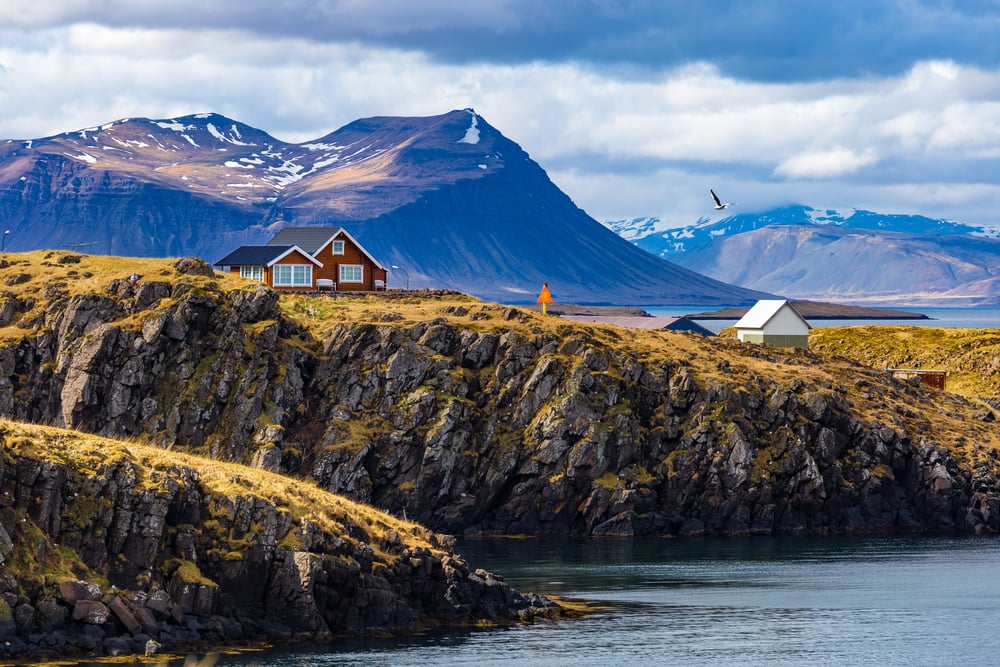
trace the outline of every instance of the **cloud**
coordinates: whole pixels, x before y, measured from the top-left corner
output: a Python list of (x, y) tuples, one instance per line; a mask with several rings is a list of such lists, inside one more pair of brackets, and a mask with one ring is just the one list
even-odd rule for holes
[(835, 147), (828, 150), (807, 152), (790, 156), (775, 168), (775, 174), (789, 178), (827, 178), (840, 176), (855, 173), (858, 169), (877, 163), (875, 152), (871, 149), (859, 152), (843, 147)]
[(701, 2), (574, 0), (482, 0), (458, 4), (450, 0), (247, 0), (173, 0), (169, 5), (123, 0), (77, 0), (59, 3), (13, 0), (0, 4), (0, 24), (13, 30), (28, 31), (88, 22), (118, 29), (243, 30), (273, 39), (301, 38), (316, 43), (358, 43), (373, 47), (420, 51), (436, 62), (514, 64), (573, 61), (591, 67), (637, 67), (660, 71), (702, 61), (714, 62), (727, 76), (759, 81), (813, 81), (870, 74), (884, 76), (902, 73), (915, 61), (932, 59), (985, 67), (1000, 65), (1000, 6), (989, 0), (909, 0), (901, 3), (860, 0), (820, 3), (810, 0), (708, 0)]
[(950, 217), (992, 216), (997, 204), (989, 174), (1000, 173), (1000, 40), (975, 40), (1000, 28), (996, 3), (900, 2), (710, 1), (704, 3), (492, 0), (475, 3), (341, 0), (246, 0), (240, 3), (173, 0), (169, 10), (131, 0), (79, 0), (73, 3), (0, 3), (0, 138), (31, 138), (93, 126), (123, 117), (166, 117), (215, 110), (291, 142), (312, 140), (358, 118), (377, 115), (422, 116), (470, 106), (531, 154), (581, 207), (601, 219), (653, 215), (690, 221), (705, 213), (707, 187), (723, 191), (745, 211), (832, 192), (856, 195), (863, 203), (891, 212), (912, 204), (894, 198), (927, 182), (955, 188), (939, 200), (954, 208)]

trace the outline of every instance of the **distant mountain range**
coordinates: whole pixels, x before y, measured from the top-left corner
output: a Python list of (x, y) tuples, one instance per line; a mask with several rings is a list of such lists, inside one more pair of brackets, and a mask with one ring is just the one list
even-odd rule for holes
[(801, 205), (792, 205), (757, 214), (740, 214), (679, 228), (668, 228), (657, 218), (637, 218), (604, 223), (612, 230), (646, 251), (725, 282), (795, 298), (872, 305), (952, 306), (1000, 306), (1000, 227), (978, 226), (920, 216), (890, 215), (856, 209), (848, 214)]
[(546, 281), (558, 303), (709, 306), (749, 304), (764, 294), (712, 279), (636, 248), (579, 209), (525, 152), (470, 109), (424, 118), (381, 117), (358, 120), (322, 138), (299, 144), (284, 143), (262, 131), (217, 114), (201, 114), (169, 119), (124, 119), (96, 127), (33, 140), (10, 140), (0, 143), (0, 223), (11, 232), (4, 240), (7, 251), (60, 248), (89, 253), (141, 256), (198, 256), (213, 262), (241, 244), (265, 243), (277, 230), (290, 225), (342, 225), (384, 264), (401, 267), (390, 276), (390, 286), (449, 288), (507, 303), (533, 302)]

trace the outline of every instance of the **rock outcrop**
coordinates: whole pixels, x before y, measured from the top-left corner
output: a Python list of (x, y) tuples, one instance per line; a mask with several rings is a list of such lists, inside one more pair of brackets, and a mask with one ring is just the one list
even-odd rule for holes
[[(321, 484), (450, 532), (589, 534), (732, 534), (813, 533), (951, 529), (996, 531), (1000, 524), (996, 428), (962, 398), (891, 382), (880, 372), (832, 361), (806, 351), (762, 349), (727, 340), (697, 341), (711, 361), (711, 376), (685, 352), (657, 363), (642, 363), (626, 350), (604, 347), (582, 330), (566, 327), (564, 335), (525, 336), (464, 330), (440, 321), (409, 327), (343, 325), (333, 330), (317, 370), (333, 413), (321, 413), (327, 426), (311, 473)], [(354, 449), (342, 447), (344, 429), (356, 415), (374, 415), (384, 420), (384, 430)], [(950, 440), (967, 438), (965, 453)], [(831, 372), (812, 373), (826, 364)]]
[(555, 614), (558, 608), (548, 600), (511, 589), (499, 576), (472, 568), (451, 549), (451, 540), (413, 524), (337, 499), (307, 484), (298, 486), (278, 476), (234, 466), (213, 466), (192, 457), (63, 431), (4, 422), (0, 424), (0, 640), (0, 655), (46, 657), (78, 653), (112, 655), (174, 650), (191, 645), (322, 639), (371, 631), (410, 630), (428, 625), (532, 620), (539, 614)]
[(20, 302), (9, 307), (25, 335), (0, 347), (0, 414), (25, 421), (58, 425), (109, 436), (133, 437), (311, 479), (328, 489), (449, 533), (646, 534), (764, 534), (956, 529), (994, 531), (1000, 528), (999, 437), (994, 423), (961, 397), (893, 382), (883, 373), (845, 359), (808, 352), (747, 345), (725, 338), (707, 339), (566, 324), (522, 310), (470, 301), (438, 305), (436, 315), (413, 323), (398, 314), (403, 306), (368, 303), (361, 322), (348, 319), (327, 328), (322, 341), (283, 314), (278, 295), (264, 288), (227, 289), (182, 275), (163, 280), (113, 281), (99, 294), (72, 294), (50, 282), (50, 303), (42, 315)]

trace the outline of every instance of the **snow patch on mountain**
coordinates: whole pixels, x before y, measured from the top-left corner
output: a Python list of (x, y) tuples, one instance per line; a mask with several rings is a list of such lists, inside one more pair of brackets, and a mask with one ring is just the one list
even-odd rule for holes
[(96, 164), (98, 160), (96, 157), (87, 153), (83, 153), (76, 155), (69, 153), (63, 153), (71, 158), (82, 161), (92, 164)]
[(234, 125), (232, 129), (238, 137), (234, 138), (231, 136), (227, 136), (218, 130), (213, 123), (207, 123), (206, 128), (211, 135), (220, 141), (230, 143), (241, 146), (248, 146), (253, 145), (239, 140), (238, 135), (238, 131)]
[(480, 139), (480, 133), (478, 129), (478, 118), (473, 113), (470, 127), (466, 131), (462, 139), (457, 143), (478, 144)]
[(190, 129), (194, 129), (194, 127), (183, 124), (185, 123), (180, 123), (175, 120), (169, 121), (153, 121), (154, 124), (163, 129), (171, 130), (180, 133)]
[(774, 225), (828, 226), (902, 233), (951, 236), (961, 234), (990, 238), (1000, 238), (1000, 227), (967, 225), (959, 222), (914, 215), (884, 214), (858, 209), (817, 208), (795, 204), (760, 213), (731, 215), (718, 220), (700, 219), (696, 224), (683, 227), (671, 227), (656, 217), (636, 218), (604, 222), (606, 226), (623, 238), (648, 251), (665, 258), (670, 259), (714, 241)]

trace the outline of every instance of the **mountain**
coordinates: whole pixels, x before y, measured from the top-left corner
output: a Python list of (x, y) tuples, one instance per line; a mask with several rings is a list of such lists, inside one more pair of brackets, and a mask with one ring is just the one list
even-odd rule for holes
[(722, 281), (802, 299), (927, 306), (969, 305), (1000, 306), (1000, 227), (978, 226), (920, 216), (886, 215), (857, 209), (848, 215), (795, 204), (758, 214), (733, 215), (716, 221), (703, 220), (688, 227), (667, 229), (658, 218), (639, 218), (606, 223), (612, 230), (645, 250)]
[(213, 113), (164, 120), (130, 119), (42, 139), (0, 143), (0, 220), (11, 233), (4, 242), (8, 249), (25, 250), (59, 247), (87, 252), (139, 256), (200, 256), (212, 262), (239, 245), (266, 242), (278, 229), (290, 225), (342, 225), (384, 264), (399, 266), (411, 286), (454, 289), (488, 299), (512, 303), (533, 302), (543, 283), (548, 282), (556, 301), (581, 303), (734, 305), (750, 303), (763, 294), (719, 282), (638, 250), (579, 209), (525, 152), (470, 109), (424, 118), (381, 117), (358, 120), (322, 138), (299, 144), (284, 143), (262, 131)]

